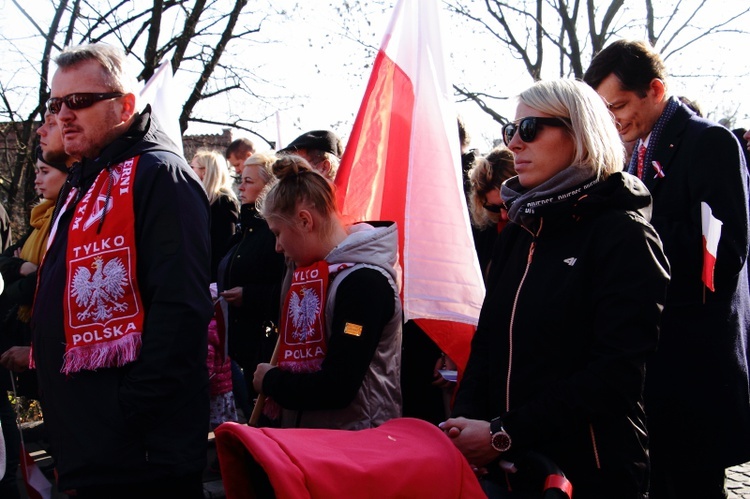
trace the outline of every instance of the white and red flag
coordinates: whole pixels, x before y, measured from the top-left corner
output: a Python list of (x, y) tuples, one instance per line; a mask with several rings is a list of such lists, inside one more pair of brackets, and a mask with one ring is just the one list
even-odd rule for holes
[(710, 207), (706, 202), (701, 202), (702, 231), (703, 239), (703, 264), (702, 279), (706, 287), (713, 292), (715, 291), (714, 280), (714, 270), (716, 262), (717, 251), (723, 223), (714, 217)]
[(22, 441), (21, 450), (21, 459), (20, 466), (25, 483), (26, 493), (30, 499), (51, 499), (52, 486), (49, 480), (45, 477), (43, 473), (36, 463), (34, 459), (26, 450)]
[(139, 96), (141, 109), (147, 104), (151, 105), (153, 113), (157, 118), (162, 129), (178, 148), (183, 154), (182, 134), (179, 121), (182, 105), (178, 100), (179, 97), (173, 85), (173, 72), (170, 59), (166, 59), (158, 68), (142, 89)]
[(439, 347), (463, 369), (468, 359), (471, 338), (475, 329), (485, 290), (474, 247), (463, 190), (457, 119), (441, 40), (438, 2), (434, 0), (399, 0), (375, 61), (373, 70), (335, 181), (341, 212), (353, 221), (372, 220), (390, 220), (398, 223), (401, 262), (403, 267), (404, 320), (414, 319)]

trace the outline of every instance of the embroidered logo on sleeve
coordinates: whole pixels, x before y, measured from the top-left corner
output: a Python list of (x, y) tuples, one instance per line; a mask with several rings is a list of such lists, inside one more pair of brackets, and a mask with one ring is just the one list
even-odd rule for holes
[(347, 322), (344, 328), (344, 332), (345, 334), (358, 337), (361, 336), (363, 326)]

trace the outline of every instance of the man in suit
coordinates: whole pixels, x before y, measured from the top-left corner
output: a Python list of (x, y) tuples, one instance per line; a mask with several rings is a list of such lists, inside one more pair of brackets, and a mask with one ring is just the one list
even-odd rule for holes
[[(743, 153), (733, 133), (719, 125), (699, 117), (667, 91), (665, 66), (659, 55), (644, 42), (620, 40), (603, 49), (593, 60), (583, 79), (600, 94), (614, 114), (623, 142), (637, 140), (628, 171), (642, 179), (654, 197), (652, 223), (662, 239), (671, 265), (672, 278), (662, 319), (659, 348), (647, 366), (645, 396), (652, 469), (651, 499), (686, 497), (725, 498), (725, 468), (750, 460), (750, 399), (748, 393), (748, 365), (747, 338), (750, 325), (750, 302), (746, 269), (749, 243), (748, 176)], [(709, 205), (715, 218), (723, 222), (714, 275), (714, 292), (707, 288), (702, 280), (703, 255), (701, 202)]]

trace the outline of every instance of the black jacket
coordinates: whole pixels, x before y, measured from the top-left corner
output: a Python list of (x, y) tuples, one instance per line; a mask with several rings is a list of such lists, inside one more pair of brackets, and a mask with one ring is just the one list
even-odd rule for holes
[(239, 286), (243, 288), (243, 300), (241, 308), (229, 305), (229, 356), (245, 369), (245, 374), (250, 380), (258, 363), (269, 362), (278, 336), (272, 331), (270, 335), (266, 336), (266, 325), (278, 326), (279, 316), (281, 287), (285, 271), (284, 256), (275, 251), (275, 237), (264, 220), (260, 217), (253, 204), (243, 204), (241, 208), (241, 220), (240, 229), (230, 242), (231, 247), (219, 265), (219, 276), (218, 289), (222, 291)]
[(487, 420), (501, 415), (512, 440), (511, 454), (520, 449), (534, 449), (555, 461), (572, 481), (577, 498), (642, 497), (647, 489), (647, 442), (642, 402), (646, 357), (657, 348), (658, 323), (669, 278), (668, 265), (657, 234), (648, 222), (650, 197), (642, 183), (629, 174), (616, 173), (583, 195), (536, 208), (536, 232), (510, 222), (500, 235), (489, 276), (486, 294), (466, 371), (458, 393), (452, 415)]
[(66, 376), (60, 372), (64, 354), (63, 305), (65, 297), (67, 231), (75, 205), (60, 214), (58, 230), (42, 264), (32, 320), (32, 337), (45, 420), (61, 490), (100, 484), (132, 483), (199, 472), (205, 467), (208, 420), (207, 327), (212, 311), (209, 289), (209, 208), (204, 189), (183, 158), (174, 149), (173, 143), (160, 131), (148, 109), (137, 117), (130, 129), (103, 150), (98, 160), (85, 159), (73, 168), (68, 181), (86, 191), (102, 169), (140, 154), (133, 186), (138, 283), (145, 312), (140, 358), (124, 367), (77, 372)]
[(32, 305), (36, 283), (37, 272), (33, 272), (23, 277), (20, 272), (21, 266), (25, 261), (21, 258), (13, 256), (16, 250), (22, 248), (29, 236), (33, 232), (33, 228), (19, 241), (8, 248), (0, 254), (0, 273), (3, 277), (5, 285), (3, 293), (15, 304), (28, 305)]
[(223, 194), (210, 205), (211, 229), (211, 282), (217, 282), (217, 272), (219, 264), (229, 248), (239, 219), (239, 206), (236, 200), (231, 198), (227, 194)]
[[(33, 230), (31, 230), (21, 240), (7, 248), (0, 256), (0, 273), (4, 281), (4, 289), (0, 297), (0, 354), (13, 346), (28, 346), (31, 340), (29, 324), (18, 318), (19, 305), (32, 306), (37, 278), (37, 271), (32, 272), (25, 276), (20, 275), (20, 269), (25, 260), (14, 256), (14, 252), (23, 246)], [(36, 376), (33, 372), (25, 371), (21, 373), (13, 373), (17, 395), (38, 399), (38, 394)], [(4, 368), (0, 367), (0, 390), (13, 390), (13, 385), (10, 378), (9, 371)]]

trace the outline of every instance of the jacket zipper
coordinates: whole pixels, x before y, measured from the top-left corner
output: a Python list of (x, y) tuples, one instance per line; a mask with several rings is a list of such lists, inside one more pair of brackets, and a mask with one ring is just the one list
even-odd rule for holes
[(509, 340), (508, 367), (506, 381), (506, 412), (510, 411), (510, 385), (512, 368), (514, 323), (518, 299), (525, 280), (527, 276), (532, 260), (535, 248), (535, 241), (533, 239), (529, 249), (526, 267), (517, 289), (514, 299), (511, 315), (509, 329)]
[[(529, 248), (526, 266), (515, 295), (511, 315), (509, 331), (509, 345), (508, 368), (506, 380), (506, 412), (510, 412), (510, 384), (512, 369), (513, 337), (513, 331), (518, 299), (530, 267), (535, 249), (536, 239), (539, 235), (541, 231), (542, 223), (543, 219), (540, 219), (540, 225), (539, 230), (535, 234), (529, 230), (534, 238)], [(589, 424), (590, 435), (592, 443), (592, 448), (597, 469), (601, 469), (601, 464), (593, 424)], [(522, 226), (527, 231), (526, 227)]]
[(597, 469), (601, 469), (601, 465), (599, 455), (594, 428), (593, 427), (593, 423), (589, 425), (591, 439), (592, 441), (592, 445), (596, 466)]

